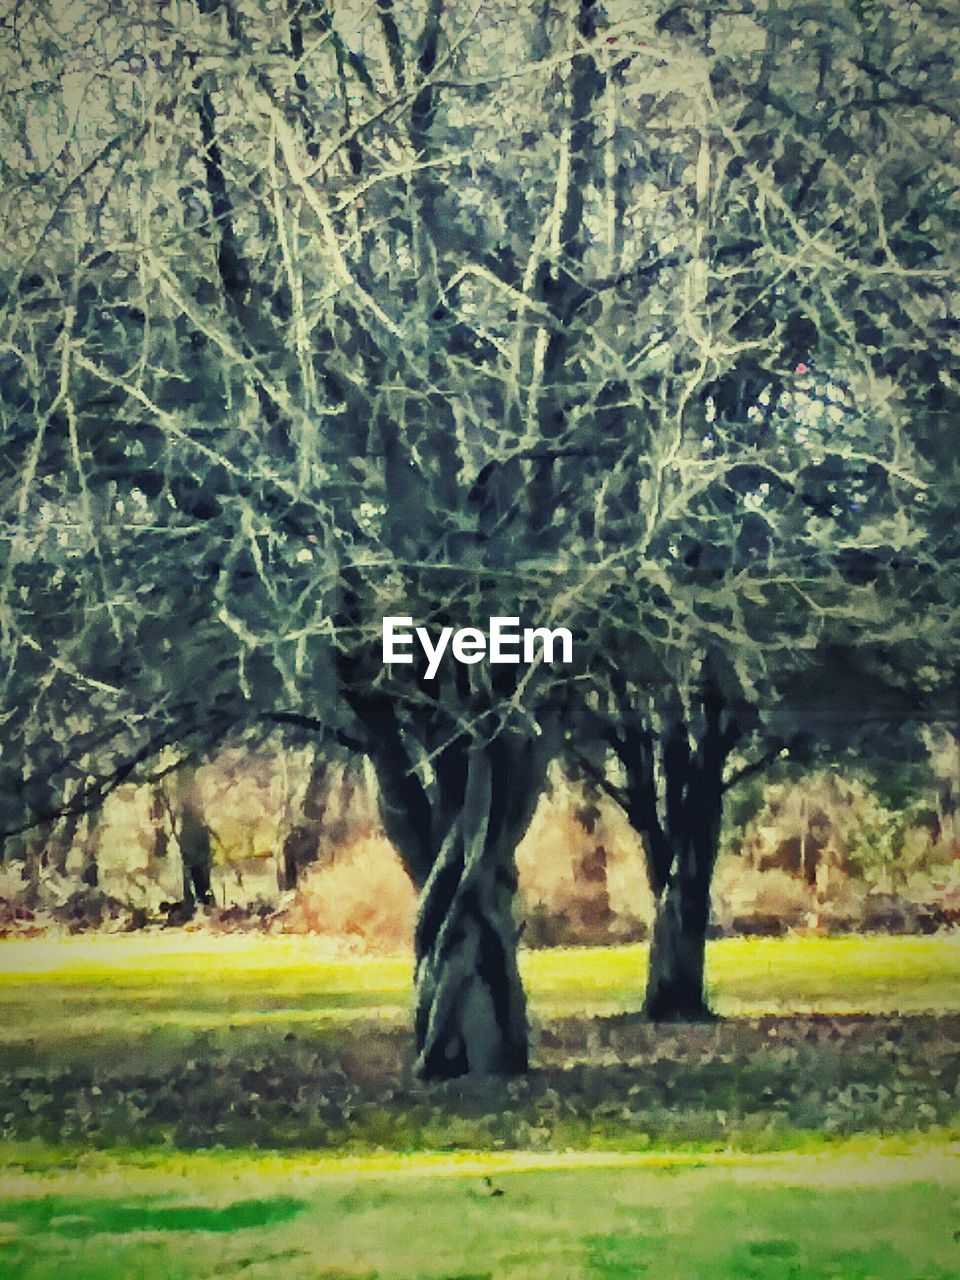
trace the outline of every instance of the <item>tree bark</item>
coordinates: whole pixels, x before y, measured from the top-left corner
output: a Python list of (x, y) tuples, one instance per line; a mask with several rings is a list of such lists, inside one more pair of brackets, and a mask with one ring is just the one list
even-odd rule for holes
[(700, 863), (696, 862), (684, 872), (674, 876), (659, 898), (650, 948), (648, 975), (644, 1003), (644, 1014), (655, 1021), (703, 1021), (713, 1017), (705, 996), (704, 980), (705, 946), (709, 912), (710, 889), (714, 858)]
[(533, 782), (507, 744), (496, 741), (469, 749), (464, 802), (450, 828), (422, 896), (416, 936), (416, 1038), (419, 1072), (427, 1078), (440, 1079), (472, 1074), (515, 1075), (528, 1068), (528, 1030), (525, 999), (516, 956), (517, 931), (513, 913), (516, 878), (514, 852), (522, 832), (515, 819), (524, 817), (517, 805), (518, 792)]
[(82, 845), (82, 862), (80, 872), (80, 880), (82, 885), (87, 888), (98, 888), (99, 882), (100, 826), (98, 813), (91, 813), (86, 816), (85, 830)]
[(605, 784), (601, 775), (594, 774), (621, 805), (633, 828), (643, 837), (648, 877), (656, 904), (643, 1012), (656, 1021), (704, 1020), (713, 1017), (704, 991), (704, 965), (712, 880), (718, 852), (725, 790), (724, 771), (729, 755), (743, 734), (743, 708), (733, 715), (708, 668), (696, 700), (698, 709), (689, 717), (681, 711), (677, 700), (662, 714), (663, 734), (657, 746), (653, 730), (633, 709), (624, 683), (616, 684), (623, 719), (615, 731), (607, 730), (604, 736), (617, 755), (627, 778), (623, 790)]
[(284, 839), (282, 852), (283, 862), (280, 880), (281, 891), (290, 891), (296, 889), (303, 871), (318, 860), (321, 841), (321, 830), (330, 800), (331, 785), (330, 766), (327, 758), (318, 752), (314, 758), (303, 804), (304, 821), (293, 826)]
[(651, 942), (644, 1012), (655, 1021), (698, 1021), (713, 1018), (705, 993), (705, 949), (710, 907), (710, 891), (718, 851), (722, 812), (724, 763), (739, 733), (734, 723), (721, 727), (722, 703), (717, 693), (709, 689), (704, 699), (705, 726), (696, 747), (691, 751), (687, 726), (677, 724), (664, 746), (663, 761), (666, 788), (666, 820), (661, 835), (669, 852), (669, 868), (662, 882), (654, 886), (657, 893), (657, 910)]
[(46, 850), (46, 865), (61, 877), (67, 875), (67, 863), (76, 838), (80, 819), (80, 814), (72, 813), (65, 816), (56, 826), (49, 837)]
[(538, 733), (504, 724), (489, 740), (475, 740), (463, 732), (430, 752), (429, 782), (414, 762), (412, 730), (403, 729), (392, 702), (381, 694), (350, 694), (351, 704), (367, 734), (367, 748), (377, 774), (381, 820), (421, 896), (415, 939), (415, 1028), (418, 1073), (427, 1079), (447, 1079), (469, 1074), (514, 1075), (527, 1070), (528, 1034), (525, 1000), (516, 957), (518, 931), (513, 914), (516, 885), (515, 851), (535, 811), (560, 736), (554, 713), (545, 718)]
[(210, 839), (209, 832), (202, 820), (195, 813), (186, 813), (181, 817), (180, 834), (180, 845), (183, 862), (183, 884), (184, 906), (191, 915), (198, 905), (212, 905), (210, 854)]
[(3, 862), (21, 862), (24, 887), (21, 897), (23, 905), (29, 909), (35, 909), (39, 904), (42, 861), (45, 851), (45, 843), (41, 830), (34, 829), (5, 838), (3, 849)]

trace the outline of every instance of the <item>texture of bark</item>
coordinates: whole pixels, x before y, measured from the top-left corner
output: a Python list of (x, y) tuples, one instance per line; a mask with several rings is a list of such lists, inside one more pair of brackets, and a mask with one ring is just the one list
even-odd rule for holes
[(513, 913), (516, 878), (514, 854), (519, 835), (510, 819), (515, 808), (510, 791), (526, 785), (526, 777), (508, 776), (504, 750), (496, 743), (470, 748), (463, 805), (449, 829), (430, 878), (423, 891), (416, 933), (416, 1009), (415, 1026), (419, 1070), (426, 1078), (447, 1078), (470, 1074), (518, 1074), (528, 1067), (528, 1034), (525, 999), (516, 959), (516, 926)]
[(723, 777), (725, 762), (740, 733), (734, 720), (724, 721), (724, 703), (718, 691), (708, 684), (703, 696), (703, 724), (695, 742), (685, 724), (677, 722), (664, 745), (665, 819), (658, 832), (659, 849), (654, 887), (657, 898), (657, 912), (652, 936), (644, 1010), (651, 1019), (660, 1021), (701, 1020), (712, 1017), (704, 990), (705, 941), (709, 919), (711, 885), (718, 852), (724, 788)]
[(695, 713), (685, 718), (676, 705), (664, 715), (659, 744), (650, 728), (630, 712), (625, 690), (620, 690), (624, 721), (608, 737), (627, 775), (624, 791), (613, 790), (635, 830), (643, 836), (649, 883), (654, 894), (656, 913), (651, 942), (644, 1012), (656, 1021), (702, 1020), (712, 1017), (704, 989), (705, 944), (709, 920), (711, 886), (718, 852), (725, 786), (724, 771), (731, 752), (743, 733), (741, 725), (731, 713), (717, 685), (708, 674), (699, 693)]
[(533, 816), (557, 742), (553, 721), (540, 733), (504, 725), (489, 741), (459, 734), (432, 753), (429, 783), (415, 763), (410, 737), (400, 724), (392, 701), (379, 695), (352, 699), (352, 704), (366, 732), (379, 785), (379, 805), (384, 828), (421, 895), (415, 937), (416, 984), (415, 1032), (419, 1074), (434, 1080), (472, 1074), (514, 1075), (528, 1069), (528, 1033), (525, 1000), (516, 959), (518, 931), (513, 910), (517, 880), (514, 853)]
[(644, 1012), (654, 1021), (689, 1021), (706, 1020), (713, 1016), (706, 999), (704, 987), (705, 942), (709, 915), (710, 886), (715, 855), (704, 848), (702, 854), (689, 857), (683, 870), (678, 869), (659, 898), (650, 948), (648, 976), (644, 1002)]

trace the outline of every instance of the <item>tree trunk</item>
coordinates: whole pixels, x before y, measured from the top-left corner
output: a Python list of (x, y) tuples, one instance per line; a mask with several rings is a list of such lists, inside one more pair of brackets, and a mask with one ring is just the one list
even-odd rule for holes
[(181, 816), (179, 839), (183, 865), (183, 884), (184, 906), (191, 915), (198, 905), (212, 905), (210, 853), (211, 845), (209, 832), (204, 822), (195, 813), (188, 811)]
[(150, 820), (153, 836), (149, 852), (150, 864), (158, 866), (166, 862), (169, 847), (168, 816), (162, 792), (159, 787), (154, 787), (150, 799)]
[(656, 913), (650, 949), (644, 1012), (656, 1021), (702, 1020), (712, 1017), (704, 992), (705, 943), (709, 919), (711, 885), (719, 847), (726, 761), (743, 734), (743, 707), (734, 715), (707, 663), (694, 708), (685, 712), (677, 699), (660, 717), (663, 734), (658, 746), (651, 727), (631, 711), (624, 688), (620, 693), (627, 710), (615, 732), (606, 734), (625, 771), (628, 785), (617, 796), (635, 830), (643, 835), (649, 881), (655, 897)]
[(707, 1003), (704, 990), (705, 943), (709, 912), (711, 867), (695, 876), (679, 876), (670, 882), (658, 901), (649, 957), (649, 967), (644, 1004), (645, 1015), (656, 1021), (701, 1021), (710, 1019), (713, 1015)]
[[(365, 733), (365, 746), (377, 774), (379, 811), (384, 828), (421, 896), (415, 937), (415, 1031), (419, 1074), (428, 1079), (447, 1079), (469, 1074), (513, 1075), (527, 1070), (528, 1036), (525, 1000), (516, 957), (518, 932), (513, 915), (517, 878), (514, 853), (532, 818), (561, 738), (557, 711), (543, 709), (537, 730), (525, 720), (515, 726), (502, 720), (489, 740), (476, 740), (466, 730), (450, 738), (443, 719), (438, 732), (425, 715), (422, 723), (400, 721), (394, 701), (380, 692), (359, 694), (347, 686), (351, 705)], [(487, 706), (502, 712), (511, 689), (486, 690), (494, 699)], [(479, 721), (482, 706), (474, 705), (470, 714)]]
[(296, 889), (303, 871), (318, 860), (321, 840), (321, 830), (330, 800), (331, 782), (330, 767), (327, 759), (318, 752), (314, 759), (303, 803), (303, 814), (305, 821), (293, 826), (283, 841), (280, 891), (291, 891)]
[(709, 918), (711, 884), (718, 850), (722, 812), (724, 763), (732, 741), (731, 731), (720, 731), (718, 703), (695, 751), (690, 752), (682, 726), (663, 751), (667, 796), (667, 821), (663, 832), (670, 856), (669, 869), (657, 898), (657, 911), (651, 943), (644, 1013), (656, 1021), (701, 1021), (712, 1017), (704, 991), (705, 942)]
[(21, 904), (29, 909), (35, 909), (39, 904), (39, 896), (41, 869), (41, 862), (45, 847), (42, 830), (33, 829), (6, 838), (3, 849), (3, 862), (21, 862), (24, 888), (20, 896)]
[(182, 861), (183, 879), (183, 909), (186, 919), (193, 915), (197, 905), (212, 905), (211, 880), (211, 836), (202, 811), (202, 803), (193, 768), (188, 766), (177, 780), (177, 794), (179, 813), (177, 836)]
[(525, 998), (516, 959), (516, 927), (512, 911), (516, 882), (514, 851), (520, 834), (510, 819), (516, 805), (510, 793), (533, 779), (511, 776), (503, 744), (496, 742), (470, 749), (464, 803), (448, 834), (422, 896), (416, 939), (416, 1037), (419, 1073), (428, 1078), (440, 1079), (472, 1074), (514, 1075), (526, 1071), (528, 1064), (528, 1033)]
[(100, 834), (99, 814), (87, 814), (85, 831), (82, 846), (82, 861), (80, 871), (80, 880), (82, 885), (87, 888), (97, 888), (99, 884), (99, 856)]
[(48, 867), (60, 876), (67, 875), (67, 863), (77, 835), (80, 818), (80, 814), (72, 813), (65, 816), (51, 833), (47, 844), (46, 859)]

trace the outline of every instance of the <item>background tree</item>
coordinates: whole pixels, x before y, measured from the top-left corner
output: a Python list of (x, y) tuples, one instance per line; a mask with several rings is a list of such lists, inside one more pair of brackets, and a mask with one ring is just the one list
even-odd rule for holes
[[(687, 138), (675, 145), (688, 166), (683, 191), (693, 216), (675, 268), (656, 276), (652, 314), (667, 315), (670, 296), (684, 299), (666, 342), (658, 329), (648, 340), (660, 361), (635, 359), (615, 426), (629, 442), (616, 469), (597, 473), (612, 564), (630, 581), (613, 578), (611, 604), (596, 621), (602, 736), (616, 758), (623, 786), (613, 788), (646, 840), (650, 881), (659, 901), (645, 1005), (652, 1017), (706, 1017), (703, 983), (704, 944), (724, 793), (741, 772), (769, 763), (798, 739), (826, 746), (885, 733), (896, 723), (950, 712), (956, 695), (949, 661), (957, 632), (936, 569), (955, 563), (956, 542), (928, 512), (940, 505), (956, 464), (937, 477), (928, 469), (927, 426), (935, 372), (927, 358), (955, 282), (957, 245), (948, 219), (941, 219), (943, 166), (955, 160), (941, 123), (952, 89), (939, 21), (902, 22), (888, 9), (804, 17), (810, 40), (796, 43), (793, 13), (770, 6), (761, 18), (739, 20), (738, 34), (751, 27), (758, 56), (742, 59), (725, 22), (686, 10), (685, 28), (676, 32), (690, 65)], [(877, 95), (880, 47), (896, 50), (898, 95)], [(918, 150), (904, 134), (901, 110), (906, 101), (925, 146)]]

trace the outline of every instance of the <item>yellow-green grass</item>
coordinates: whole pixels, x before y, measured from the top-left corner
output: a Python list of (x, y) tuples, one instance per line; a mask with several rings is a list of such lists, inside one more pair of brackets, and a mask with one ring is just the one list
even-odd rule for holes
[(956, 1147), (917, 1144), (905, 1149), (856, 1141), (828, 1156), (644, 1156), (510, 1153), (353, 1159), (226, 1152), (80, 1155), (74, 1162), (45, 1165), (7, 1148), (0, 1180), (0, 1276), (29, 1280), (131, 1280), (283, 1276), (285, 1280), (480, 1280), (734, 1280), (956, 1280), (960, 1275), (960, 1162)]
[[(383, 1137), (365, 1110), (358, 1143), (347, 1129), (324, 1151), (279, 1154), (247, 1149), (196, 1152), (130, 1145), (152, 1140), (139, 1126), (121, 1134), (122, 1151), (95, 1150), (79, 1139), (0, 1144), (0, 1276), (26, 1280), (202, 1280), (207, 1277), (364, 1280), (674, 1280), (960, 1280), (960, 1144), (951, 1114), (919, 1137), (913, 1110), (893, 1136), (820, 1134), (825, 1096), (814, 1125), (793, 1130), (787, 1116), (745, 1115), (711, 1137), (696, 1114), (679, 1137), (631, 1129), (622, 1118), (573, 1118), (553, 1126), (548, 1149), (472, 1150), (487, 1119), (438, 1109), (420, 1137), (399, 1117), (386, 1116)], [(0, 1057), (60, 1068), (89, 1054), (122, 1091), (130, 1062), (141, 1072), (212, 1051), (233, 1072), (288, 1032), (315, 1037), (380, 1018), (403, 1028), (409, 1015), (411, 968), (409, 958), (335, 958), (310, 938), (217, 936), (200, 933), (22, 940), (0, 944)], [(948, 937), (724, 940), (709, 947), (708, 978), (716, 1008), (724, 1014), (951, 1012), (960, 1007), (960, 940)], [(639, 1007), (646, 964), (645, 947), (527, 952), (522, 965), (537, 1017), (622, 1013)], [(745, 1100), (761, 1089), (762, 1056), (743, 1060)], [(263, 1145), (281, 1145), (270, 1120)], [(699, 1084), (685, 1105), (704, 1106)]]
[[(409, 1012), (412, 969), (409, 957), (334, 956), (313, 938), (167, 933), (69, 938), (41, 938), (0, 942), (0, 1046), (33, 1040), (135, 1037), (155, 1031), (183, 1034), (260, 1026), (275, 1034), (369, 1018), (402, 1024)], [(938, 1012), (960, 1008), (960, 934), (927, 937), (805, 937), (719, 940), (708, 945), (707, 984), (716, 1010), (723, 1015)], [(542, 1019), (570, 1014), (609, 1015), (638, 1009), (646, 972), (647, 948), (638, 945), (526, 952), (521, 963), (534, 1014)]]

